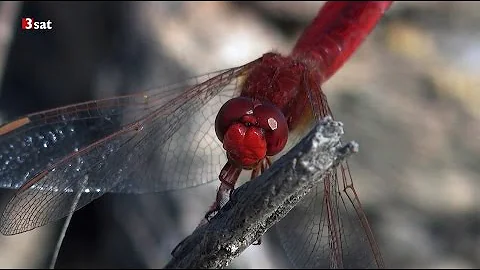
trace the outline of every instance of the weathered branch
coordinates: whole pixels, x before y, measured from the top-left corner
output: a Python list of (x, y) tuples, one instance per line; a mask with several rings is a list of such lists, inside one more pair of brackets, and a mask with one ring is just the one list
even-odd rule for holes
[(343, 130), (342, 123), (333, 121), (329, 116), (316, 125), (309, 134), (302, 139), (298, 144), (276, 162), (263, 174), (255, 179), (244, 184), (233, 192), (230, 199), (208, 223), (199, 227), (179, 244), (173, 253), (173, 258), (164, 268), (224, 268), (234, 258), (263, 235), (267, 230), (282, 218), (317, 184), (321, 182), (326, 174), (358, 149), (358, 145), (354, 141), (342, 146), (340, 141)]

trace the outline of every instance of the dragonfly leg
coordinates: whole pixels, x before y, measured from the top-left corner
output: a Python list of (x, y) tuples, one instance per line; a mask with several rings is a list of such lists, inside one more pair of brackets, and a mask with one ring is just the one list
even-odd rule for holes
[(228, 161), (222, 169), (219, 175), (219, 179), (221, 184), (217, 191), (216, 199), (205, 215), (205, 219), (208, 221), (217, 213), (220, 208), (224, 206), (228, 201), (240, 174), (242, 170), (242, 168), (235, 165), (232, 162)]
[(220, 208), (218, 205), (219, 204), (215, 201), (206, 213), (204, 217), (207, 221), (211, 221), (210, 220), (214, 215), (215, 217), (216, 211), (217, 213)]
[(271, 162), (269, 158), (267, 156), (263, 161), (262, 159), (261, 173), (265, 173), (263, 172), (268, 169), (271, 165)]
[(214, 202), (210, 207), (206, 214), (205, 213), (205, 218), (208, 222), (218, 211), (223, 205), (227, 203), (230, 197), (231, 192), (233, 191), (233, 187), (224, 183), (221, 183), (220, 187), (218, 188), (216, 198)]
[(251, 179), (253, 179), (258, 176), (260, 175), (258, 168), (258, 166), (256, 167), (253, 169), (252, 168)]

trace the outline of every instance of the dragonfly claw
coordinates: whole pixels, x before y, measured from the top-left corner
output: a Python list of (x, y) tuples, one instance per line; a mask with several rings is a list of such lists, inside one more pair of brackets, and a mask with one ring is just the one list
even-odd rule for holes
[(204, 218), (209, 222), (211, 219), (212, 218), (216, 215), (219, 210), (218, 204), (214, 204), (216, 205), (212, 207), (211, 210), (210, 210), (205, 214)]

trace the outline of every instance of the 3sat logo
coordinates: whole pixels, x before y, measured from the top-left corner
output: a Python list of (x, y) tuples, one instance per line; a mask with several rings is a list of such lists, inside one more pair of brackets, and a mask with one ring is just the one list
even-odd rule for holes
[(21, 22), (23, 31), (24, 30), (46, 30), (53, 29), (52, 24), (53, 24), (51, 20), (45, 21), (37, 21), (33, 18), (22, 18)]

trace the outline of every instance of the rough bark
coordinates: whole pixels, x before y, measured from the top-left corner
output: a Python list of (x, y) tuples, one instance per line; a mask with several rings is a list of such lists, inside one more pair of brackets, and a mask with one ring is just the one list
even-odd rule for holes
[(230, 199), (208, 223), (198, 227), (192, 234), (184, 239), (172, 252), (173, 258), (164, 268), (225, 268), (232, 259), (236, 257), (259, 238), (271, 227), (280, 220), (316, 185), (322, 181), (324, 176), (350, 155), (358, 150), (358, 146), (354, 141), (343, 145), (340, 140), (343, 133), (343, 124), (328, 117), (321, 121), (293, 148), (276, 162), (262, 175), (236, 189), (232, 194)]

